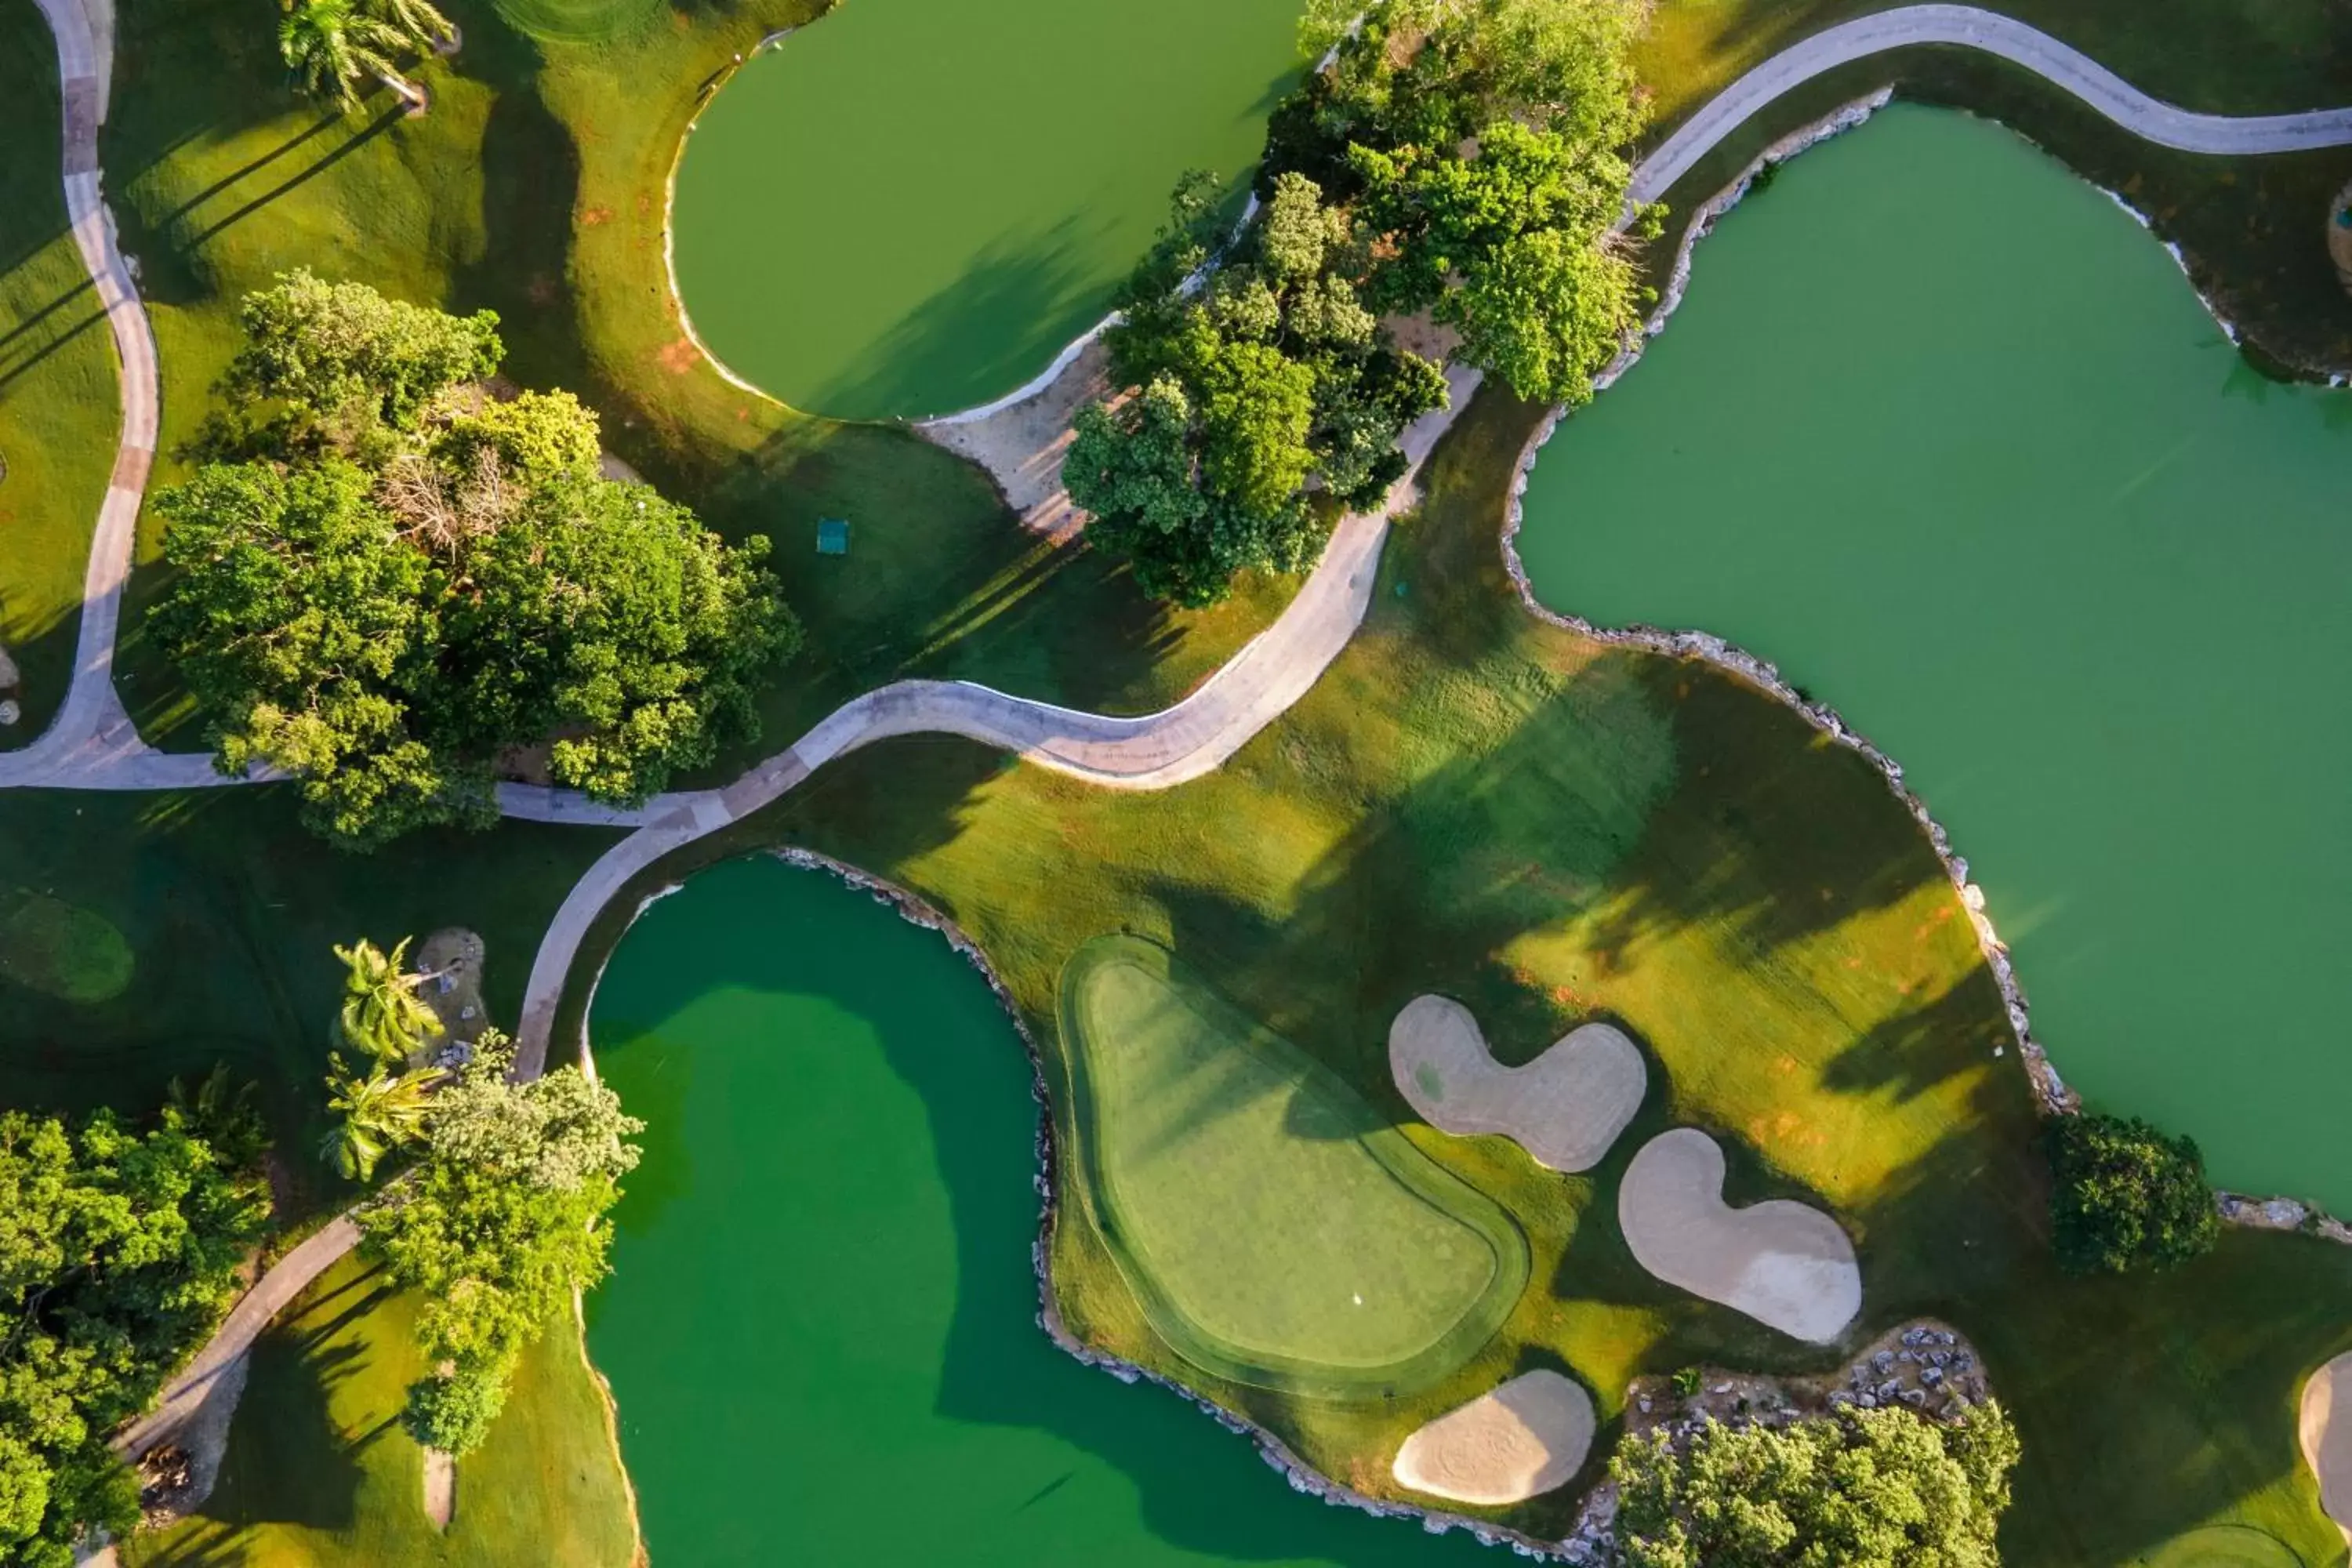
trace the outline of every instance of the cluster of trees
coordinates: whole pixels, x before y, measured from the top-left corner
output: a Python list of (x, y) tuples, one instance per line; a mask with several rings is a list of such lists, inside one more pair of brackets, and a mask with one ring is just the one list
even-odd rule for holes
[(1610, 1474), (1621, 1491), (1616, 1528), (1621, 1560), (1629, 1568), (1998, 1568), (1996, 1529), (2010, 1500), (2009, 1474), (2021, 1454), (2018, 1437), (1999, 1405), (1987, 1403), (1948, 1424), (1896, 1408), (1846, 1411), (1783, 1426), (1706, 1425), (1681, 1444), (1663, 1431), (1624, 1442), (1612, 1459)]
[(77, 1543), (96, 1528), (126, 1535), (140, 1520), (139, 1484), (107, 1443), (115, 1427), (146, 1408), (169, 1375), (212, 1333), (240, 1288), (236, 1270), (266, 1229), (271, 1205), (261, 1163), (267, 1148), (259, 1119), (219, 1072), (191, 1095), (177, 1086), (157, 1120), (142, 1130), (104, 1110), (75, 1124), (13, 1110), (0, 1113), (0, 1560), (21, 1568), (69, 1568)]
[(2043, 1135), (2053, 1176), (2053, 1245), (2062, 1266), (2074, 1273), (2119, 1272), (2176, 1266), (2212, 1248), (2221, 1225), (2198, 1145), (2189, 1137), (2169, 1138), (2144, 1121), (2086, 1113), (2050, 1118)]
[(608, 1271), (609, 1211), (620, 1195), (618, 1182), (635, 1164), (639, 1151), (625, 1140), (644, 1124), (622, 1113), (616, 1095), (570, 1066), (522, 1083), (511, 1080), (512, 1047), (493, 1032), (477, 1042), (473, 1057), (425, 1103), (418, 1165), (358, 1214), (369, 1253), (383, 1261), (394, 1281), (423, 1294), (416, 1332), (432, 1373), (411, 1387), (404, 1422), (420, 1443), (461, 1456), (479, 1446), (502, 1407), (519, 1356), (581, 1290)]
[(1173, 222), (1126, 285), (1108, 342), (1117, 380), (1133, 395), (1082, 413), (1063, 474), (1072, 500), (1095, 516), (1088, 537), (1128, 556), (1147, 592), (1189, 606), (1216, 602), (1241, 569), (1296, 570), (1318, 550), (1333, 510), (1373, 504), (1404, 467), (1393, 443), (1405, 424), (1445, 400), (1438, 366), (1397, 344), (1381, 319), (1424, 312), (1460, 339), (1454, 356), (1497, 377), (1521, 397), (1575, 405), (1637, 325), (1644, 294), (1618, 237), (1631, 171), (1623, 153), (1642, 121), (1627, 51), (1643, 13), (1634, 0), (1379, 0), (1352, 25), (1360, 0), (1333, 0), (1309, 14), (1308, 41), (1331, 58), (1275, 111), (1260, 172), (1261, 215), (1220, 259), (1207, 181), (1192, 175), (1178, 188)]
[(359, 107), (358, 83), (370, 77), (382, 82), (415, 108), (422, 108), (425, 93), (394, 65), (396, 57), (430, 52), (455, 45), (458, 36), (455, 25), (427, 0), (286, 0), (277, 37), (282, 59), (311, 95), (333, 100), (346, 113)]
[(297, 271), (243, 302), (246, 343), (225, 374), (194, 478), (156, 498), (174, 579), (149, 616), (151, 628), (204, 706), (220, 768), (273, 767), (298, 779), (306, 824), (346, 847), (370, 849), (421, 825), (487, 826), (497, 818), (493, 779), (503, 752), (547, 744), (549, 774), (609, 803), (637, 804), (734, 737), (756, 734), (755, 683), (797, 647), (800, 630), (764, 565), (765, 538), (730, 546), (649, 487), (602, 478), (597, 416), (565, 392), (526, 393), (501, 402), (481, 388), (503, 357), (494, 313), (455, 317)]
[(393, 1280), (425, 1296), (415, 1333), (432, 1373), (411, 1387), (404, 1423), (422, 1444), (461, 1455), (479, 1446), (503, 1405), (518, 1358), (572, 1297), (605, 1274), (610, 1210), (638, 1152), (627, 1141), (644, 1123), (623, 1114), (616, 1096), (572, 1066), (517, 1083), (510, 1041), (487, 1029), (460, 1066), (415, 1065), (436, 1039), (436, 1021), (418, 994), (427, 976), (407, 971), (405, 939), (386, 952), (364, 940), (333, 950), (346, 967), (346, 994), (333, 1029), (341, 1044), (362, 1054), (365, 1074), (346, 1070), (338, 1049), (329, 1080), (330, 1107), (339, 1117), (322, 1152), (348, 1176), (369, 1180), (384, 1156), (413, 1150), (415, 1161), (357, 1214), (369, 1253), (384, 1263)]

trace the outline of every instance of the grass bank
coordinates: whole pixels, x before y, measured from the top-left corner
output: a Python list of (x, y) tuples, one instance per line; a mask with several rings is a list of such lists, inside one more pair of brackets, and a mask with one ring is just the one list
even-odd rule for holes
[[(1976, 1338), (2028, 1444), (2003, 1546), (2015, 1562), (2124, 1562), (2213, 1521), (2256, 1525), (2325, 1562), (2338, 1541), (2294, 1455), (2291, 1405), (2299, 1374), (2351, 1342), (2352, 1251), (2298, 1237), (2231, 1235), (2212, 1258), (2160, 1280), (2075, 1282), (2049, 1264), (2033, 1102), (1954, 891), (1912, 820), (1867, 766), (1757, 692), (1697, 665), (1612, 648), (1540, 625), (1517, 604), (1496, 549), (1512, 462), (1537, 411), (1485, 398), (1439, 454), (1429, 503), (1393, 540), (1368, 626), (1311, 694), (1215, 775), (1161, 795), (1102, 793), (951, 741), (905, 741), (849, 758), (694, 858), (798, 841), (890, 876), (941, 907), (982, 944), (1044, 1049), (1066, 1141), (1068, 1068), (1054, 1005), (1062, 964), (1090, 936), (1122, 930), (1162, 942), (1236, 1005), (1338, 1072), (1430, 1156), (1505, 1205), (1529, 1237), (1536, 1281), (1490, 1346), (1426, 1394), (1389, 1401), (1315, 1401), (1221, 1382), (1184, 1364), (1150, 1331), (1062, 1165), (1052, 1257), (1061, 1308), (1083, 1337), (1185, 1382), (1276, 1432), (1321, 1468), (1376, 1495), (1396, 1495), (1386, 1463), (1412, 1426), (1520, 1370), (1562, 1366), (1592, 1388), (1612, 1436), (1628, 1377), (1702, 1363), (1797, 1371), (1835, 1359), (1659, 1285), (1634, 1265), (1614, 1224), (1614, 1187), (1639, 1142), (1675, 1122), (1711, 1128), (1731, 1152), (1730, 1201), (1789, 1194), (1833, 1207), (1857, 1240), (1866, 1287), (1856, 1342), (1910, 1314), (1939, 1313)], [(1412, 995), (1435, 989), (1472, 1005), (1503, 1059), (1522, 1062), (1581, 1018), (1614, 1019), (1653, 1055), (1652, 1098), (1604, 1164), (1586, 1177), (1546, 1173), (1505, 1140), (1444, 1138), (1416, 1122), (1387, 1078), (1387, 1023)], [(1538, 1531), (1560, 1530), (1573, 1489), (1496, 1516)]]
[(397, 1424), (407, 1385), (425, 1372), (413, 1342), (414, 1297), (391, 1289), (373, 1266), (350, 1258), (328, 1272), (259, 1339), (216, 1489), (202, 1510), (170, 1531), (135, 1538), (121, 1553), (127, 1568), (302, 1568), (321, 1563), (506, 1568), (530, 1563), (581, 1568), (631, 1568), (637, 1546), (617, 1452), (604, 1435), (604, 1395), (587, 1364), (576, 1325), (559, 1323), (522, 1358), (508, 1408), (481, 1449), (457, 1463), (456, 1517), (446, 1533), (433, 1526), (422, 1508), (422, 1451)]

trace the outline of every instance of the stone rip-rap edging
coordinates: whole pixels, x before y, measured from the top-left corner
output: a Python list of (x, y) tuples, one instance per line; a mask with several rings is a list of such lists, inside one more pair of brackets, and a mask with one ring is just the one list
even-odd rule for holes
[[(1524, 607), (1541, 620), (1600, 642), (1701, 661), (1759, 689), (1801, 714), (1815, 729), (1867, 759), (1927, 835), (1967, 910), (1981, 952), (1996, 978), (2025, 1070), (2046, 1114), (2073, 1114), (2081, 1104), (2032, 1031), (2028, 999), (2008, 950), (1986, 911), (1983, 890), (1970, 879), (1969, 861), (1953, 848), (1948, 833), (1906, 781), (1904, 769), (1828, 704), (1813, 700), (1782, 679), (1775, 666), (1719, 637), (1701, 631), (1669, 631), (1643, 625), (1613, 629), (1547, 606), (1536, 595), (1515, 543), (1524, 521), (1524, 496), (1537, 459), (1568, 411), (1555, 406), (1537, 426), (1520, 454), (1499, 539), (1504, 563)], [(1773, 142), (1729, 184), (1693, 211), (1658, 306), (1637, 338), (1593, 381), (1598, 395), (1633, 367), (1649, 341), (1661, 332), (1687, 289), (1696, 247), (1720, 218), (1748, 195), (1763, 171), (1861, 124), (1893, 100), (1892, 89), (1882, 88)], [(2259, 1198), (2217, 1189), (2215, 1205), (2224, 1223), (2252, 1228), (2298, 1231), (2352, 1246), (2352, 1226), (2313, 1205), (2287, 1197)], [(2240, 332), (2200, 289), (2199, 301), (2234, 343)], [(2114, 193), (2095, 185), (2147, 229), (2151, 221)], [(2194, 289), (2195, 281), (2177, 245), (2166, 246)]]

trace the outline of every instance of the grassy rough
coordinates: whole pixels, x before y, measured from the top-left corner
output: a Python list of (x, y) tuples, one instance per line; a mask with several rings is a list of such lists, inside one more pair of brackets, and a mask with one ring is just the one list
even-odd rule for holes
[(328, 1271), (258, 1342), (216, 1489), (201, 1510), (172, 1530), (134, 1539), (122, 1552), (127, 1568), (307, 1568), (317, 1563), (431, 1563), (454, 1568), (513, 1568), (525, 1563), (631, 1568), (637, 1543), (618, 1455), (605, 1428), (604, 1396), (586, 1362), (576, 1325), (561, 1324), (523, 1356), (508, 1409), (481, 1449), (457, 1463), (456, 1518), (445, 1534), (422, 1511), (422, 1451), (397, 1423), (408, 1384), (424, 1373), (412, 1337), (416, 1299), (390, 1289), (377, 1268), (353, 1258)]
[[(1563, 1366), (1594, 1390), (1606, 1425), (1586, 1481), (1607, 1456), (1628, 1378), (1699, 1363), (1819, 1371), (1836, 1360), (1651, 1280), (1632, 1260), (1613, 1223), (1613, 1193), (1631, 1152), (1666, 1125), (1696, 1122), (1721, 1135), (1730, 1156), (1729, 1202), (1790, 1194), (1832, 1208), (1856, 1238), (1866, 1297), (1854, 1343), (1912, 1314), (1938, 1313), (1976, 1339), (2027, 1443), (2002, 1545), (2015, 1563), (2124, 1562), (2207, 1523), (2249, 1524), (2323, 1562), (2338, 1542), (2294, 1453), (2291, 1402), (2302, 1373), (2352, 1342), (2352, 1250), (2301, 1237), (2230, 1232), (2213, 1254), (2155, 1281), (2070, 1280), (2052, 1262), (2035, 1105), (1955, 891), (1910, 817), (1867, 765), (1757, 691), (1696, 664), (1610, 648), (1539, 624), (1517, 604), (1496, 548), (1511, 462), (1537, 411), (1485, 398), (1439, 455), (1431, 500), (1391, 544), (1368, 626), (1308, 697), (1213, 776), (1158, 796), (1102, 792), (944, 740), (908, 740), (851, 757), (685, 863), (785, 839), (886, 873), (944, 909), (987, 951), (1058, 1078), (1065, 1047), (1054, 1026), (1056, 975), (1078, 942), (1117, 929), (1166, 943), (1225, 995), (1345, 1078), (1433, 1159), (1506, 1205), (1530, 1239), (1537, 1283), (1486, 1352), (1427, 1393), (1383, 1405), (1304, 1400), (1217, 1381), (1184, 1365), (1150, 1330), (1089, 1223), (1066, 1162), (1051, 1259), (1062, 1310), (1083, 1337), (1184, 1381), (1274, 1430), (1317, 1466), (1373, 1494), (1394, 1495), (1387, 1459), (1412, 1427), (1521, 1370)], [(1389, 1080), (1381, 1040), (1397, 1008), (1430, 989), (1471, 1004), (1506, 1060), (1522, 1060), (1583, 1018), (1616, 1020), (1654, 1055), (1657, 1090), (1608, 1161), (1583, 1177), (1544, 1173), (1505, 1139), (1445, 1139), (1413, 1121)], [(1495, 1516), (1540, 1532), (1562, 1528), (1574, 1489)]]

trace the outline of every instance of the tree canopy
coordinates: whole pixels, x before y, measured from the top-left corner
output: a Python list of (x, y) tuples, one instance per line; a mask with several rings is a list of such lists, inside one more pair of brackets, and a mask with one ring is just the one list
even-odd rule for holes
[(2000, 1405), (1988, 1403), (1947, 1424), (1900, 1408), (1851, 1409), (1785, 1426), (1706, 1425), (1679, 1443), (1665, 1430), (1625, 1441), (1611, 1461), (1611, 1477), (1621, 1490), (1617, 1529), (1621, 1562), (1635, 1568), (1999, 1568), (1995, 1531), (2010, 1500), (2009, 1475), (2020, 1454), (2019, 1441)]
[(2053, 1244), (2062, 1266), (2076, 1273), (2167, 1268), (2200, 1255), (2212, 1247), (2221, 1224), (2197, 1144), (2188, 1137), (2168, 1138), (2146, 1121), (2087, 1113), (2051, 1118), (2044, 1132), (2053, 1177)]
[(578, 1290), (597, 1282), (608, 1268), (609, 1210), (619, 1196), (618, 1180), (635, 1164), (638, 1150), (625, 1140), (644, 1124), (623, 1114), (616, 1096), (570, 1066), (523, 1084), (510, 1080), (511, 1047), (488, 1032), (467, 1064), (425, 1103), (425, 1153), (417, 1168), (358, 1215), (368, 1250), (386, 1263), (393, 1279), (426, 1298), (416, 1326), (420, 1347), (436, 1372), (412, 1388), (405, 1420), (419, 1442), (461, 1455), (478, 1445), (500, 1409), (518, 1358)]
[(75, 1544), (94, 1527), (126, 1535), (139, 1521), (138, 1482), (108, 1447), (113, 1429), (148, 1405), (166, 1379), (212, 1332), (238, 1290), (237, 1268), (262, 1235), (269, 1212), (259, 1121), (218, 1075), (194, 1096), (178, 1093), (143, 1131), (103, 1110), (75, 1125), (16, 1110), (0, 1112), (0, 1310), (8, 1327), (0, 1342), (0, 1560), (22, 1568), (68, 1568)]
[(1214, 602), (1241, 569), (1297, 570), (1320, 547), (1332, 509), (1375, 505), (1404, 467), (1394, 443), (1407, 422), (1444, 402), (1438, 366), (1398, 347), (1383, 319), (1423, 315), (1454, 336), (1454, 357), (1490, 373), (1524, 398), (1575, 404), (1591, 395), (1591, 379), (1637, 328), (1644, 296), (1620, 237), (1631, 171), (1624, 153), (1643, 122), (1627, 53), (1643, 13), (1632, 0), (1332, 0), (1309, 11), (1307, 42), (1333, 53), (1273, 114), (1257, 189), (1265, 205), (1223, 257), (1216, 256), (1214, 209), (1204, 180), (1180, 185), (1173, 221), (1128, 283), (1109, 342), (1117, 382), (1135, 395), (1083, 413), (1063, 472), (1072, 500), (1094, 515), (1088, 537), (1127, 555), (1146, 591), (1190, 606)]
[(221, 769), (274, 768), (298, 779), (307, 823), (342, 844), (365, 849), (426, 824), (488, 825), (498, 769), (517, 748), (545, 747), (551, 778), (619, 805), (638, 803), (733, 738), (756, 735), (753, 688), (798, 646), (799, 628), (763, 565), (764, 538), (730, 545), (651, 488), (602, 478), (596, 416), (563, 392), (491, 399), (477, 384), (502, 357), (491, 313), (458, 319), (296, 272), (245, 301), (247, 342), (220, 384), (224, 405), (206, 429), (204, 467), (156, 500), (173, 576), (149, 624), (204, 707)]

